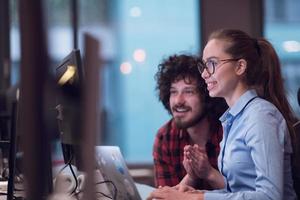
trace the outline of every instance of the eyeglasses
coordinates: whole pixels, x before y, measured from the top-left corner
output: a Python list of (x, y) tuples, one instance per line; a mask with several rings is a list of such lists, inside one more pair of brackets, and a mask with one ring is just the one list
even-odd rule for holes
[(224, 64), (228, 62), (237, 61), (241, 58), (230, 58), (228, 59), (220, 59), (222, 60), (216, 59), (210, 59), (203, 63), (199, 64), (197, 65), (199, 66), (197, 66), (200, 73), (201, 74), (206, 70), (210, 76), (211, 75), (214, 74), (215, 70), (215, 68), (218, 66), (219, 67)]

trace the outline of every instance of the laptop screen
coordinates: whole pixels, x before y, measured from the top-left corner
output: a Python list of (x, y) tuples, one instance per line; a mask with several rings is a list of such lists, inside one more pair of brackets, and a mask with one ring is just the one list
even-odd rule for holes
[(96, 146), (96, 158), (97, 166), (102, 174), (105, 181), (111, 184), (107, 184), (110, 189), (111, 193), (118, 199), (135, 200), (142, 200), (139, 194), (133, 179), (130, 174), (124, 159), (118, 146)]

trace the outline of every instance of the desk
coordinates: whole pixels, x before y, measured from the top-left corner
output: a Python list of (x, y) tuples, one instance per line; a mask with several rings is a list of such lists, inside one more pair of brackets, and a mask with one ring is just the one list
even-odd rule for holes
[[(0, 181), (0, 191), (1, 193), (5, 193), (6, 194), (7, 192), (7, 188), (8, 182), (6, 181)], [(15, 191), (14, 194), (14, 196), (21, 197), (19, 196), (24, 196), (24, 191)], [(0, 196), (0, 200), (5, 200), (7, 199), (7, 195), (1, 195)], [(22, 184), (15, 183), (15, 188), (19, 188), (19, 190), (22, 186)]]
[(146, 199), (155, 188), (152, 187), (147, 185), (143, 184), (136, 183), (136, 186), (140, 195), (142, 199), (142, 200), (146, 200)]
[[(142, 199), (142, 200), (146, 200), (146, 199), (149, 195), (155, 188), (152, 187), (144, 184), (137, 183), (135, 184)], [(0, 184), (0, 192), (6, 193), (7, 191), (7, 181), (1, 181)], [(6, 200), (7, 196), (5, 195), (0, 195), (0, 200)], [(17, 194), (14, 195), (18, 196)]]
[[(7, 181), (0, 181), (0, 192), (3, 193), (7, 193)], [(0, 200), (6, 200), (7, 196), (5, 195), (1, 195), (0, 198)]]

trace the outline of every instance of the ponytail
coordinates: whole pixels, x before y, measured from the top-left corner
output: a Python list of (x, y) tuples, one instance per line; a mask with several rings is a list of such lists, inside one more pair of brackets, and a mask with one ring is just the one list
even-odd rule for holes
[(271, 44), (265, 39), (262, 38), (258, 40), (261, 56), (261, 61), (262, 75), (258, 81), (258, 85), (261, 89), (257, 90), (260, 92), (260, 96), (273, 103), (279, 110), (282, 114), (286, 120), (289, 128), (289, 131), (294, 134), (293, 125), (295, 121), (295, 116), (294, 118), (293, 112), (288, 101), (286, 97), (285, 92), (281, 70), (279, 58), (275, 50)]

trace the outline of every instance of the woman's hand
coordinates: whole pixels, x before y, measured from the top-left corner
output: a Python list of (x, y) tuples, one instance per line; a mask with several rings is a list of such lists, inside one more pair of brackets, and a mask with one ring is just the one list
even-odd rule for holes
[(189, 192), (194, 191), (196, 190), (192, 187), (183, 183), (180, 183), (175, 186), (173, 188), (181, 192)]
[(200, 148), (197, 144), (192, 146), (188, 145), (184, 147), (184, 157), (183, 164), (187, 172), (192, 179), (202, 178), (203, 179), (207, 179), (213, 168), (209, 162), (205, 148)]
[(184, 149), (184, 157), (183, 164), (187, 172), (187, 174), (181, 182), (182, 182), (188, 185), (194, 186), (197, 179), (198, 178), (204, 179), (204, 180), (208, 181), (211, 186), (215, 189), (221, 189), (225, 187), (225, 184), (224, 179), (220, 172), (212, 167), (208, 159), (208, 157), (205, 149), (201, 148), (197, 145), (187, 145)]
[(154, 200), (152, 199), (160, 200), (158, 199), (167, 200), (187, 200), (185, 199), (192, 200), (202, 200), (204, 199), (203, 194), (205, 194), (201, 191), (196, 190), (185, 192), (180, 192), (180, 191), (176, 189), (171, 187), (165, 186), (166, 187), (159, 188), (153, 191), (147, 199), (148, 200)]
[(193, 179), (197, 179), (197, 177), (196, 172), (195, 174), (193, 168), (192, 164), (191, 155), (190, 156), (193, 146), (189, 145), (188, 145), (184, 147), (184, 154), (183, 165), (186, 171), (189, 176), (189, 178), (193, 180)]

